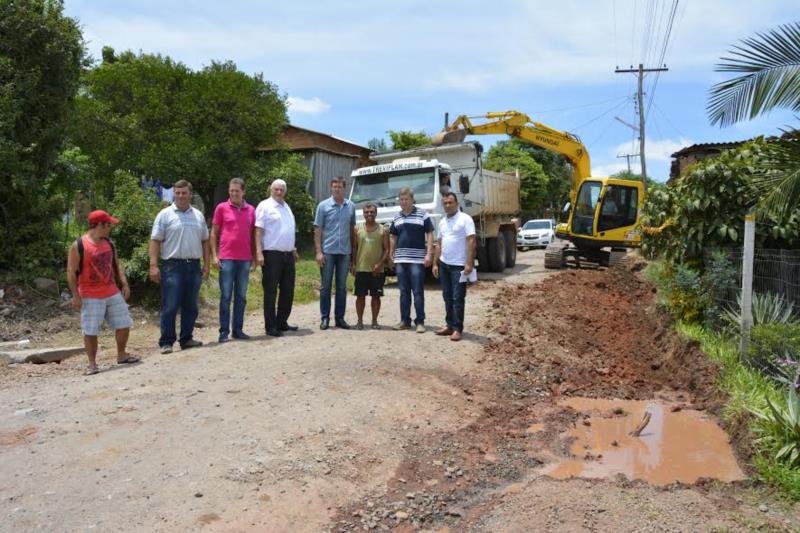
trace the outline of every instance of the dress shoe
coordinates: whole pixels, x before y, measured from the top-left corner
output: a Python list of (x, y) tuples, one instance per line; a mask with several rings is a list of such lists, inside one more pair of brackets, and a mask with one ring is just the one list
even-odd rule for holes
[(273, 329), (271, 330), (267, 330), (266, 333), (268, 336), (277, 337), (282, 337), (283, 333), (277, 329)]
[(180, 344), (182, 350), (184, 350), (199, 347), (203, 345), (203, 343), (202, 342), (195, 339), (189, 339), (188, 341), (181, 343)]
[(348, 330), (352, 328), (351, 327), (344, 319), (334, 321), (337, 328)]
[(278, 330), (283, 331), (296, 331), (298, 330), (298, 326), (291, 325), (287, 324), (283, 324), (278, 327)]
[(322, 318), (320, 324), (320, 330), (327, 330), (329, 327), (329, 319), (327, 318)]
[(228, 335), (226, 334), (221, 334), (218, 339), (218, 343), (225, 343), (229, 341), (230, 340)]
[(455, 332), (454, 330), (450, 338), (451, 341), (460, 341), (462, 337), (462, 333), (461, 332), (456, 330)]
[(239, 332), (241, 333), (235, 333), (231, 336), (235, 339), (240, 340), (250, 340), (251, 338), (249, 335), (243, 332)]
[(452, 328), (447, 327), (443, 327), (435, 332), (436, 335), (443, 336), (447, 336), (451, 335), (453, 332)]

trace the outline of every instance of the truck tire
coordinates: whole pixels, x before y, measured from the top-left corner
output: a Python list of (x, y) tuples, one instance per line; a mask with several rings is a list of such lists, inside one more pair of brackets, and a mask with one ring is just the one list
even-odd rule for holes
[(516, 233), (512, 230), (506, 230), (502, 233), (505, 239), (505, 247), (506, 249), (505, 258), (506, 268), (513, 268), (516, 263), (517, 250), (516, 243)]
[(486, 244), (482, 245), (479, 242), (476, 246), (476, 252), (478, 263), (478, 270), (482, 272), (490, 272), (491, 270), (488, 260), (488, 255), (487, 248)]
[(505, 265), (506, 254), (505, 245), (505, 240), (501, 232), (497, 237), (486, 239), (488, 256), (488, 260), (490, 267), (490, 271), (498, 273), (503, 272)]

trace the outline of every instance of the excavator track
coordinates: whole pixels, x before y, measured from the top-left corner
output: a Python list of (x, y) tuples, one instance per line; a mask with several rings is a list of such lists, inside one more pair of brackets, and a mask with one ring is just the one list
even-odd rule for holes
[(562, 269), (566, 267), (566, 256), (564, 252), (566, 247), (562, 242), (553, 242), (546, 247), (545, 252), (544, 265), (546, 269)]

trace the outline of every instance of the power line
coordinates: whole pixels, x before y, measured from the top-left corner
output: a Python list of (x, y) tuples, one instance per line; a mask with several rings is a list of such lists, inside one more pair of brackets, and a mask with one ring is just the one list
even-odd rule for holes
[(531, 114), (541, 114), (571, 110), (601, 105), (606, 103), (623, 99), (628, 99), (628, 96), (618, 96), (600, 101), (585, 104), (581, 104), (574, 106), (570, 106), (566, 107), (549, 109), (545, 110), (532, 111)]
[(596, 121), (614, 111), (626, 103), (624, 100), (616, 105), (608, 109), (602, 113), (596, 116), (584, 123), (578, 126), (574, 127), (570, 129), (571, 132), (575, 132)]

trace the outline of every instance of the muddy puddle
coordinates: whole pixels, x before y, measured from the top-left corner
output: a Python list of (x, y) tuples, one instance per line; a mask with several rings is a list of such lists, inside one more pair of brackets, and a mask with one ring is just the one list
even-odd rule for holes
[[(591, 478), (609, 478), (621, 473), (630, 479), (639, 479), (658, 486), (675, 482), (694, 483), (701, 478), (712, 478), (728, 482), (743, 479), (744, 475), (737, 463), (727, 435), (714, 421), (699, 411), (678, 409), (676, 405), (656, 400), (648, 401), (634, 401), (580, 398), (562, 399), (559, 404), (590, 416), (579, 418), (574, 429), (565, 436), (574, 438), (570, 451), (574, 458), (546, 467), (544, 474), (559, 480), (574, 477)], [(642, 421), (646, 412), (650, 412), (650, 420), (638, 437), (629, 435)]]

